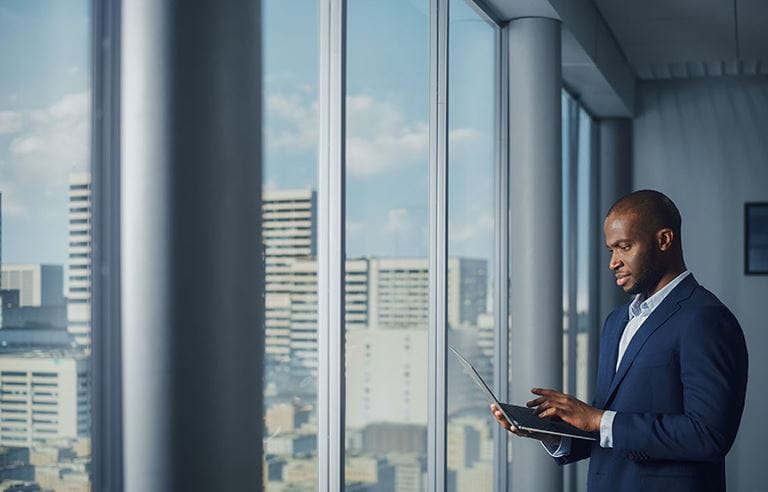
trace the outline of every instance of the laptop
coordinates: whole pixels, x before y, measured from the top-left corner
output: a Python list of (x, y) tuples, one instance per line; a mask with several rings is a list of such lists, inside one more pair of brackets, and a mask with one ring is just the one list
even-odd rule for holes
[(537, 415), (535, 409), (526, 407), (500, 403), (488, 386), (472, 365), (457, 351), (453, 348), (449, 347), (467, 373), (486, 395), (489, 401), (496, 404), (500, 409), (509, 423), (522, 430), (588, 440), (597, 440), (596, 434), (581, 430), (565, 422), (546, 417), (542, 418)]

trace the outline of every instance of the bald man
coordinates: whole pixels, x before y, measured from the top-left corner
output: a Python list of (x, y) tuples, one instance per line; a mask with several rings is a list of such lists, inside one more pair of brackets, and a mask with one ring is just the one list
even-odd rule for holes
[(644, 190), (628, 194), (612, 206), (604, 221), (605, 242), (611, 253), (610, 268), (615, 274), (617, 286), (634, 297), (607, 316), (601, 336), (595, 399), (590, 405), (553, 389), (533, 388), (536, 398), (527, 403), (542, 417), (558, 418), (600, 437), (597, 441), (563, 438), (525, 432), (510, 426), (496, 406), (491, 409), (500, 425), (519, 436), (539, 439), (559, 464), (566, 464), (589, 458), (588, 491), (593, 492), (726, 491), (725, 458), (736, 436), (744, 405), (747, 377), (747, 351), (742, 331), (735, 317), (713, 294), (697, 283), (685, 266), (681, 241), (681, 218), (677, 208), (669, 198), (656, 191)]

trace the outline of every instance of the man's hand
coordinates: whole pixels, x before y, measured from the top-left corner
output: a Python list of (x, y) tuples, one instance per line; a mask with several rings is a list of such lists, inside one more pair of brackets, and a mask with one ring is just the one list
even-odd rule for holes
[(520, 437), (525, 437), (539, 440), (545, 442), (550, 447), (556, 448), (560, 441), (560, 437), (548, 434), (525, 431), (509, 423), (502, 413), (501, 408), (500, 410), (495, 403), (490, 405), (493, 414), (500, 426), (501, 426), (508, 431)]
[(597, 432), (600, 428), (600, 424), (604, 411), (590, 406), (583, 402), (573, 397), (551, 389), (547, 389), (533, 388), (532, 392), (540, 397), (526, 403), (527, 407), (536, 407), (536, 411), (539, 417), (557, 417), (566, 422), (582, 430), (589, 432)]

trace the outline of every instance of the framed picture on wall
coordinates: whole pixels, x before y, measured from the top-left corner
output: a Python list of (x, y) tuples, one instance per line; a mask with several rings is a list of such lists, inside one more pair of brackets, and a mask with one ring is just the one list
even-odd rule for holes
[(768, 275), (768, 202), (745, 203), (745, 275)]

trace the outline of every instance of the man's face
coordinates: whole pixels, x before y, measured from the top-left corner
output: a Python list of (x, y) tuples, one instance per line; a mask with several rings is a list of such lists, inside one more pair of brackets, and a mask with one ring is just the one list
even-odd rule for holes
[(648, 293), (657, 285), (663, 271), (663, 267), (653, 234), (646, 231), (641, 225), (640, 219), (634, 213), (613, 213), (606, 218), (604, 225), (604, 232), (606, 240), (606, 245), (611, 253), (609, 268), (616, 274), (616, 284), (629, 294)]

